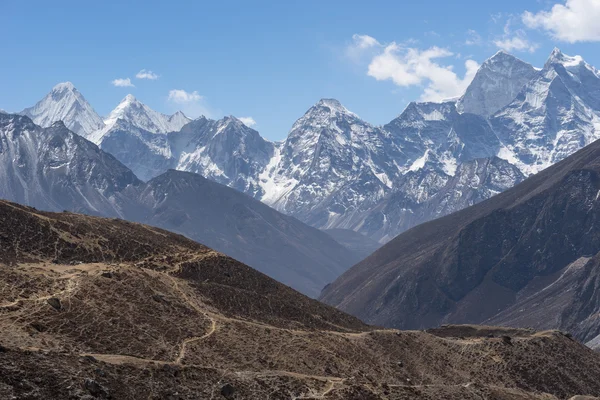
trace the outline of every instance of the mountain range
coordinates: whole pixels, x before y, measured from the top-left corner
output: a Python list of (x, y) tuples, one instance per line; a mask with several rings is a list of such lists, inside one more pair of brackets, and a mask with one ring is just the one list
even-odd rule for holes
[(350, 229), (383, 244), (409, 228), (484, 200), (511, 187), (599, 138), (597, 127), (600, 114), (600, 73), (578, 56), (568, 56), (555, 49), (542, 68), (536, 68), (501, 50), (483, 63), (463, 96), (456, 100), (439, 103), (410, 103), (399, 116), (383, 126), (370, 125), (334, 99), (321, 99), (295, 122), (283, 142), (271, 142), (233, 116), (215, 120), (201, 117), (193, 121), (181, 113), (168, 116), (155, 112), (129, 95), (102, 121), (71, 83), (58, 84), (42, 101), (22, 112), (42, 127), (61, 119), (71, 129), (95, 143), (131, 169), (139, 179), (146, 182), (170, 169), (193, 172), (247, 194), (282, 212), (319, 229)]
[(578, 56), (566, 56), (556, 49), (539, 69), (501, 51), (483, 63), (463, 97), (438, 103), (410, 103), (399, 116), (383, 126), (371, 126), (334, 99), (321, 99), (298, 119), (283, 142), (270, 142), (232, 115), (218, 120), (157, 113), (129, 94), (106, 119), (100, 117), (71, 83), (58, 84), (42, 101), (18, 114), (0, 113), (0, 196), (22, 204), (0, 200), (0, 347), (0, 398), (165, 398), (420, 399), (579, 399), (600, 393), (598, 353), (589, 348), (600, 349), (600, 140), (600, 73)]
[(169, 170), (146, 183), (138, 179), (134, 173), (115, 158), (91, 142), (72, 132), (60, 121), (46, 128), (35, 125), (29, 117), (12, 114), (0, 114), (0, 197), (48, 211), (69, 211), (149, 223), (176, 231), (242, 260), (286, 284), (313, 297), (317, 297), (323, 287), (365, 256), (364, 250), (355, 251), (340, 244), (329, 235), (294, 218), (280, 213), (243, 193), (192, 173)]
[[(192, 197), (180, 202), (166, 191), (152, 192), (154, 183), (188, 181), (169, 186), (175, 193), (188, 194), (178, 188), (189, 186), (191, 192), (199, 194), (209, 183), (173, 171), (191, 172), (241, 192), (294, 219), (323, 230), (354, 232), (382, 244), (411, 227), (483, 201), (508, 189), (599, 138), (597, 119), (600, 115), (600, 73), (578, 56), (570, 57), (555, 49), (540, 70), (502, 51), (484, 62), (461, 99), (439, 103), (410, 103), (399, 116), (384, 126), (372, 126), (333, 99), (321, 99), (298, 119), (283, 142), (271, 142), (233, 116), (215, 120), (202, 117), (191, 120), (180, 112), (169, 116), (154, 111), (129, 94), (105, 119), (100, 118), (71, 83), (58, 84), (43, 100), (21, 113), (30, 116), (39, 127), (24, 119), (4, 120), (4, 197), (55, 212), (64, 209), (165, 225), (199, 240), (272, 274), (283, 259), (298, 261), (295, 273), (300, 273), (300, 264), (310, 261), (323, 276), (277, 278), (312, 296), (370, 250), (364, 248), (337, 259), (327, 254), (341, 254), (343, 247), (314, 229), (310, 235), (257, 202), (231, 192), (233, 210), (215, 205), (227, 219), (227, 213), (239, 214), (238, 202), (251, 209), (259, 224), (242, 236), (239, 225), (217, 235), (212, 227), (194, 222), (207, 211), (193, 209), (201, 201)], [(249, 255), (264, 246), (274, 227), (286, 226), (287, 244), (269, 253), (283, 258), (260, 263)], [(306, 259), (297, 255), (296, 250), (307, 256), (304, 237), (324, 244)], [(168, 215), (153, 209), (162, 204), (171, 204), (174, 210)], [(80, 136), (69, 133), (67, 127)]]
[(374, 324), (405, 329), (420, 329), (448, 323), (469, 323), (538, 328), (557, 328), (571, 332), (577, 339), (598, 347), (600, 335), (600, 288), (599, 284), (600, 240), (599, 202), (600, 190), (600, 141), (597, 141), (554, 165), (536, 174), (514, 187), (485, 201), (442, 218), (417, 226), (400, 235), (344, 274), (324, 290), (322, 300)]

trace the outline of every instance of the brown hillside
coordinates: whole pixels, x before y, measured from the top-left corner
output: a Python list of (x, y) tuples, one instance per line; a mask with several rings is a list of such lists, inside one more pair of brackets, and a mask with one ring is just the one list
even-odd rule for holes
[(240, 263), (175, 234), (137, 224), (66, 213), (52, 214), (0, 201), (0, 264), (0, 398), (5, 399), (221, 399), (551, 399), (600, 394), (600, 355), (556, 331), (537, 332), (501, 328), (449, 327), (432, 332), (381, 330), (368, 327), (355, 318), (302, 295)]

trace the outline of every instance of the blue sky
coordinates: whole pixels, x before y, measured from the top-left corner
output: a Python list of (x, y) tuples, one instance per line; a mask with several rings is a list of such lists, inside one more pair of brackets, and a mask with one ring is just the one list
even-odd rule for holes
[[(323, 97), (337, 98), (348, 108), (373, 124), (384, 124), (400, 113), (409, 101), (454, 95), (466, 85), (476, 66), (502, 48), (537, 66), (541, 66), (555, 45), (568, 54), (581, 54), (589, 63), (600, 67), (599, 39), (600, 0), (555, 0), (461, 1), (460, 5), (445, 0), (397, 1), (159, 1), (54, 1), (0, 0), (3, 15), (0, 31), (3, 58), (0, 64), (0, 107), (9, 111), (19, 111), (41, 99), (57, 82), (72, 81), (101, 115), (107, 115), (128, 92), (158, 111), (170, 113), (180, 109), (194, 116), (203, 113), (215, 118), (227, 115), (253, 118), (261, 135), (274, 140), (283, 139), (292, 125), (310, 106)], [(157, 75), (157, 79), (138, 79), (135, 75), (144, 69)], [(114, 80), (128, 78), (134, 87), (113, 86)]]

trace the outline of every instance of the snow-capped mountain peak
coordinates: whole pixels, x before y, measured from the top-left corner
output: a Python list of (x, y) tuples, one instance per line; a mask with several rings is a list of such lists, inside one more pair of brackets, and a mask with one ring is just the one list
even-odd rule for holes
[[(479, 201), (503, 190), (527, 175), (537, 172), (600, 137), (600, 73), (578, 56), (568, 56), (555, 49), (541, 70), (501, 50), (483, 63), (463, 96), (456, 100), (437, 103), (412, 102), (397, 118), (382, 126), (374, 126), (361, 119), (335, 99), (323, 98), (312, 105), (293, 125), (285, 141), (273, 144), (233, 115), (215, 121), (202, 117), (192, 121), (181, 112), (168, 116), (154, 111), (131, 95), (126, 96), (106, 119), (107, 126), (92, 140), (131, 169), (143, 180), (148, 180), (171, 168), (197, 173), (250, 195), (315, 227), (352, 229), (383, 241), (416, 224), (466, 206), (464, 193), (471, 193), (470, 201)], [(78, 93), (71, 83), (57, 85), (49, 97), (54, 103), (72, 99), (71, 103), (78, 104)]]
[(33, 106), (22, 111), (21, 114), (28, 116), (37, 124), (44, 127), (48, 127), (53, 123), (60, 120), (65, 121), (65, 125), (71, 130), (82, 136), (87, 137), (93, 132), (104, 127), (104, 123), (100, 117), (71, 82), (64, 82), (56, 85), (52, 89), (45, 97)]
[(330, 117), (341, 115), (346, 115), (358, 118), (356, 114), (350, 111), (339, 102), (338, 100), (329, 98), (323, 98), (316, 103), (313, 107), (307, 111), (307, 114), (312, 114), (316, 113), (323, 114), (329, 114)]
[(230, 116), (226, 116), (221, 120), (223, 124), (236, 126), (234, 127), (238, 128), (247, 127), (243, 122), (236, 117), (232, 115), (228, 115)]
[(66, 82), (59, 83), (53, 87), (51, 92), (56, 93), (67, 91), (76, 91), (76, 89), (72, 82), (68, 81)]
[(495, 113), (511, 102), (523, 87), (538, 74), (538, 70), (531, 65), (506, 52), (501, 50), (483, 63), (465, 93), (457, 103), (458, 112), (470, 113), (488, 117)]
[(151, 133), (165, 133), (179, 130), (186, 124), (192, 120), (188, 118), (180, 112), (170, 116), (157, 112), (136, 99), (133, 95), (128, 94), (110, 114), (106, 118), (104, 122), (109, 129), (115, 124), (117, 120), (123, 120), (136, 127)]
[(137, 102), (137, 100), (132, 94), (128, 94), (117, 106), (104, 120), (105, 125), (113, 125), (118, 118), (123, 118), (127, 111), (127, 110), (132, 104)]
[(188, 123), (192, 121), (192, 119), (191, 119), (185, 115), (182, 111), (177, 111), (177, 112), (170, 116), (168, 120), (170, 124), (174, 125), (175, 126), (179, 126), (179, 124), (182, 128), (184, 126)]
[(321, 107), (328, 107), (332, 112), (341, 113), (348, 113), (353, 114), (338, 101), (339, 100), (328, 98), (323, 98), (316, 103), (316, 106)]
[(554, 64), (561, 64), (566, 67), (572, 67), (580, 65), (580, 64), (585, 63), (582, 57), (578, 55), (572, 56), (565, 55), (560, 49), (554, 48), (547, 61), (546, 66)]
[(492, 117), (491, 124), (498, 136), (505, 146), (504, 157), (516, 165), (527, 175), (538, 172), (563, 159), (585, 145), (600, 138), (600, 76), (597, 70), (586, 63), (581, 56), (568, 56), (555, 47), (542, 70), (523, 89), (509, 105)]
[(335, 125), (334, 121), (338, 120), (359, 121), (363, 124), (369, 125), (363, 121), (354, 113), (350, 111), (337, 100), (333, 99), (321, 99), (304, 113), (304, 115), (296, 121), (289, 133), (288, 140), (300, 129), (305, 134), (309, 131), (314, 135), (319, 135), (320, 129), (325, 128), (329, 128)]

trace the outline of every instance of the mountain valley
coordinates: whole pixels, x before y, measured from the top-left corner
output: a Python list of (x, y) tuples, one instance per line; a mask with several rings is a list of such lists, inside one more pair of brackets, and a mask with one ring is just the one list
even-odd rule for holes
[(101, 2), (5, 2), (0, 27), (4, 57), (0, 79), (0, 400), (600, 400), (600, 68), (600, 0), (425, 2), (154, 2), (105, 0)]

